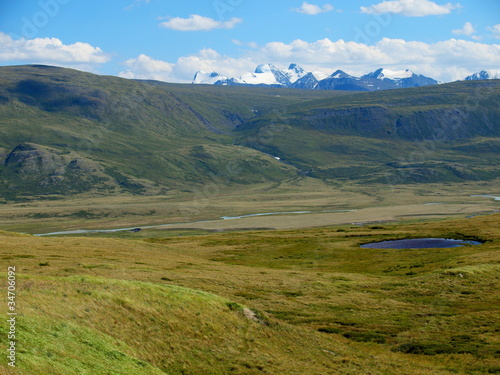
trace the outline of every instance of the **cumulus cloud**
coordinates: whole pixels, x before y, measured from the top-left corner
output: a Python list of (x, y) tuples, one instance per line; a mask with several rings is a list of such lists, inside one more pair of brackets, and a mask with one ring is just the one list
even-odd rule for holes
[(464, 28), (452, 30), (452, 33), (456, 35), (463, 35), (470, 36), (475, 33), (476, 33), (476, 31), (472, 24), (470, 22), (466, 22), (463, 27)]
[(130, 59), (125, 62), (127, 69), (118, 73), (121, 78), (144, 79), (151, 79), (169, 82), (186, 83), (190, 83), (198, 70), (209, 72), (218, 71), (230, 76), (239, 76), (243, 72), (255, 69), (256, 64), (252, 58), (234, 58), (220, 54), (216, 51), (212, 49), (204, 49), (193, 55), (180, 57), (175, 63), (171, 63), (154, 59), (146, 55), (142, 54), (136, 58)]
[(322, 13), (329, 12), (334, 10), (334, 7), (330, 4), (326, 4), (321, 7), (317, 5), (308, 3), (304, 1), (301, 6), (302, 7), (293, 9), (293, 11), (304, 14), (311, 15), (316, 15)]
[(191, 82), (196, 71), (201, 70), (208, 72), (216, 71), (228, 77), (238, 77), (249, 71), (253, 71), (258, 64), (269, 62), (284, 67), (292, 62), (297, 63), (307, 70), (329, 74), (338, 69), (357, 76), (362, 75), (381, 67), (397, 70), (409, 69), (419, 74), (423, 74), (441, 81), (447, 82), (465, 78), (469, 74), (485, 69), (497, 68), (500, 57), (500, 45), (492, 45), (469, 41), (452, 39), (431, 44), (421, 42), (384, 38), (374, 45), (339, 40), (335, 41), (324, 39), (313, 42), (295, 40), (290, 43), (274, 42), (248, 50), (244, 56), (236, 58), (223, 55), (212, 49), (205, 49), (196, 54), (180, 58), (173, 64), (166, 63), (163, 76), (156, 75), (140, 66), (128, 63), (129, 73), (121, 76), (137, 77), (140, 72), (140, 78), (152, 78), (175, 82)]
[(461, 7), (460, 4), (454, 4), (448, 3), (444, 5), (439, 5), (434, 2), (427, 0), (389, 0), (391, 1), (386, 1), (367, 7), (361, 7), (362, 13), (371, 14), (378, 14), (389, 13), (398, 14), (409, 17), (421, 17), (425, 16), (449, 14), (453, 10)]
[(500, 24), (498, 24), (491, 27), (488, 27), (488, 30), (492, 32), (492, 36), (496, 39), (500, 39)]
[(182, 18), (176, 17), (169, 20), (160, 24), (160, 26), (166, 28), (178, 31), (207, 31), (215, 29), (232, 29), (237, 24), (242, 22), (242, 19), (234, 17), (227, 21), (218, 21), (211, 18), (198, 15), (192, 15), (188, 18)]
[(500, 46), (483, 44), (469, 41), (453, 39), (432, 44), (421, 42), (384, 38), (374, 45), (369, 45), (341, 40), (333, 41), (325, 39), (310, 43), (300, 40), (295, 40), (289, 44), (273, 42), (261, 47), (258, 52), (254, 54), (259, 60), (283, 62), (294, 61), (299, 63), (333, 68), (337, 66), (346, 67), (352, 71), (359, 73), (378, 67), (399, 67), (404, 68), (408, 66), (416, 67), (421, 66), (434, 66), (435, 75), (440, 76), (440, 69), (446, 66), (491, 66), (497, 64), (500, 57)]
[(127, 70), (120, 72), (119, 76), (124, 78), (139, 79), (150, 79), (164, 81), (171, 81), (176, 79), (172, 74), (175, 66), (175, 64), (153, 59), (147, 55), (141, 54), (136, 58), (130, 59), (125, 62)]
[(43, 38), (27, 39), (23, 38), (15, 40), (8, 35), (0, 32), (0, 61), (17, 61), (42, 62), (47, 63), (56, 62), (60, 64), (101, 64), (110, 61), (110, 57), (106, 54), (98, 47), (94, 47), (87, 43), (78, 42), (70, 45), (66, 45), (60, 40), (56, 38)]

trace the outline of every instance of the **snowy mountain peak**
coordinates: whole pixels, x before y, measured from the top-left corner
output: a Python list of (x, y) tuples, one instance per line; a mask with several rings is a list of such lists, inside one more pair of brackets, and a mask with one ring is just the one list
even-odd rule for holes
[(296, 64), (290, 64), (288, 70), (284, 71), (289, 80), (292, 84), (308, 74), (303, 68)]
[(464, 79), (466, 80), (479, 80), (496, 79), (500, 79), (500, 70), (484, 70), (469, 76)]
[(373, 72), (368, 74), (363, 77), (368, 78), (373, 78), (382, 80), (385, 79), (398, 80), (411, 77), (415, 74), (414, 73), (408, 69), (404, 70), (398, 70), (398, 71), (382, 68), (381, 68)]
[(254, 72), (255, 73), (259, 74), (260, 73), (267, 73), (272, 72), (278, 70), (274, 65), (270, 64), (260, 64), (262, 65), (258, 65)]
[(329, 78), (337, 79), (344, 78), (353, 78), (352, 76), (348, 74), (341, 70), (338, 70), (328, 77)]
[(294, 63), (293, 63), (289, 66), (288, 70), (296, 72), (298, 74), (300, 74), (305, 73), (304, 69), (298, 65)]
[(235, 82), (239, 84), (266, 85), (273, 85), (286, 86), (291, 83), (285, 72), (277, 68), (271, 64), (262, 64), (257, 67), (253, 73), (249, 72), (244, 74), (239, 78), (234, 79)]
[(192, 83), (199, 84), (214, 84), (219, 81), (222, 80), (227, 80), (227, 77), (223, 76), (216, 72), (209, 73), (202, 71), (198, 71), (195, 75)]

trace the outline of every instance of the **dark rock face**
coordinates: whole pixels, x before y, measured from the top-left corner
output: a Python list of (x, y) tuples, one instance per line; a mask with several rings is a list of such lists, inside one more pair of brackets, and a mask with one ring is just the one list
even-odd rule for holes
[[(440, 141), (448, 141), (471, 138), (477, 136), (491, 137), (500, 135), (500, 129), (491, 122), (494, 117), (490, 116), (479, 122), (473, 119), (481, 114), (458, 109), (433, 109), (410, 112), (406, 114), (398, 113), (382, 106), (365, 107), (342, 109), (329, 109), (319, 110), (303, 118), (303, 126), (313, 129), (339, 134), (355, 134), (360, 136), (382, 138), (398, 138), (411, 141), (421, 141), (425, 140)], [(470, 126), (473, 122), (476, 126)]]
[(370, 107), (364, 107), (348, 109), (322, 110), (304, 118), (305, 122), (311, 125), (309, 126), (316, 130), (331, 132), (338, 134), (352, 134), (353, 132), (365, 136), (378, 136), (387, 137), (387, 131), (391, 129), (393, 115), (385, 108), (380, 106), (372, 106)]
[(63, 165), (62, 159), (56, 155), (45, 151), (41, 148), (31, 143), (24, 143), (15, 147), (13, 151), (5, 158), (4, 166), (12, 171), (19, 174), (19, 177), (23, 178), (32, 175), (38, 175), (46, 173), (53, 172)]
[(319, 81), (316, 78), (312, 73), (309, 73), (304, 76), (296, 81), (291, 85), (292, 88), (307, 89), (315, 89), (317, 86)]
[[(394, 132), (400, 137), (407, 140), (426, 140), (449, 141), (460, 139), (466, 139), (478, 136), (498, 136), (499, 129), (491, 124), (491, 120), (487, 118), (480, 122), (473, 119), (480, 114), (473, 112), (468, 112), (458, 108), (454, 109), (438, 109), (414, 112), (403, 116), (399, 116), (394, 127)], [(479, 124), (475, 126), (471, 126), (472, 123)]]

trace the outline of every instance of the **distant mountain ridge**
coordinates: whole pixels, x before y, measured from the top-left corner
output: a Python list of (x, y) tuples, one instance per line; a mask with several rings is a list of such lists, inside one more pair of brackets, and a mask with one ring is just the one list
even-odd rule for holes
[(465, 80), (469, 81), (470, 80), (481, 80), (496, 79), (500, 79), (500, 70), (483, 70), (479, 72), (471, 75), (465, 78)]
[(278, 86), (289, 87), (297, 81), (308, 74), (299, 66), (295, 64), (291, 64), (288, 69), (284, 70), (278, 68), (271, 64), (262, 64), (256, 67), (255, 72), (249, 72), (244, 74), (238, 78), (229, 78), (216, 72), (206, 73), (202, 71), (198, 71), (193, 79), (193, 83), (224, 85), (229, 85), (233, 86), (238, 85)]
[[(326, 78), (319, 73), (305, 71), (301, 66), (292, 63), (287, 69), (281, 69), (271, 64), (261, 64), (252, 72), (245, 73), (239, 78), (231, 78), (220, 74), (216, 72), (208, 73), (201, 71), (196, 72), (192, 84), (207, 84), (227, 86), (243, 86), (247, 85), (269, 87), (280, 87), (304, 89), (357, 91), (375, 91), (402, 88), (420, 87), (439, 84), (438, 80), (419, 74), (415, 73), (408, 69), (404, 70), (393, 70), (381, 68), (360, 77), (352, 76), (341, 70), (337, 70)], [(500, 79), (500, 70), (484, 70), (464, 78), (468, 80)]]
[(240, 78), (230, 78), (216, 72), (208, 73), (201, 71), (196, 72), (192, 84), (209, 84), (231, 86), (249, 85), (309, 89), (332, 90), (363, 91), (374, 91), (390, 89), (416, 87), (438, 84), (439, 82), (431, 78), (416, 74), (409, 70), (397, 71), (382, 68), (361, 77), (356, 77), (339, 70), (324, 79), (320, 73), (308, 72), (296, 64), (292, 64), (286, 69), (280, 69), (271, 64), (261, 64), (252, 72), (245, 73)]

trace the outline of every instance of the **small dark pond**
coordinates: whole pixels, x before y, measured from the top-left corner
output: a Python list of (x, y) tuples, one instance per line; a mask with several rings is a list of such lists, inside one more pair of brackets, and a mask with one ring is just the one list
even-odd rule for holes
[(398, 240), (378, 242), (361, 245), (362, 248), (383, 249), (411, 249), (434, 248), (452, 248), (462, 246), (467, 244), (474, 245), (479, 245), (483, 243), (476, 241), (469, 241), (449, 239), (439, 238), (422, 238), (420, 239), (412, 239)]

